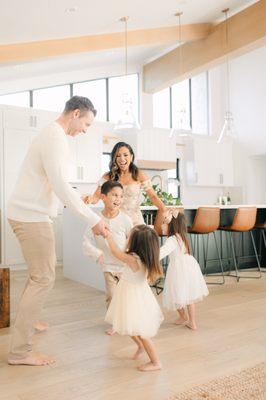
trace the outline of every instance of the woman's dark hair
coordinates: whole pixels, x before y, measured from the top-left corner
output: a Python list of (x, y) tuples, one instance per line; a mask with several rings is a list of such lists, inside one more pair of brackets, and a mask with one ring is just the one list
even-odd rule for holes
[(148, 270), (148, 279), (153, 282), (162, 275), (159, 259), (159, 254), (160, 250), (159, 243), (159, 238), (155, 230), (145, 225), (138, 225), (131, 229), (128, 246), (127, 253), (134, 253), (138, 255), (141, 261)]
[(101, 186), (101, 194), (107, 195), (112, 189), (118, 187), (122, 189), (123, 191), (123, 187), (122, 184), (116, 181), (108, 180)]
[(191, 254), (191, 252), (187, 234), (187, 221), (184, 213), (183, 212), (179, 212), (177, 218), (172, 217), (172, 219), (168, 225), (168, 237), (173, 236), (177, 234), (180, 236), (184, 243), (187, 250), (188, 254)]
[(120, 172), (118, 167), (116, 163), (116, 160), (119, 149), (123, 147), (126, 147), (132, 156), (133, 156), (132, 161), (129, 166), (129, 171), (131, 174), (133, 179), (136, 181), (138, 180), (139, 169), (138, 168), (134, 163), (135, 155), (131, 146), (128, 144), (124, 142), (118, 142), (113, 148), (111, 154), (111, 159), (109, 165), (109, 171), (108, 173), (109, 179), (117, 181), (118, 179), (119, 181)]

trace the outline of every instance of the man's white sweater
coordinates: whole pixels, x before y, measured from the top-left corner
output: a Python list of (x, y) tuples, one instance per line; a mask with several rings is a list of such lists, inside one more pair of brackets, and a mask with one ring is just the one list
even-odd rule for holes
[(31, 144), (22, 165), (14, 191), (9, 200), (7, 214), (8, 218), (19, 221), (26, 222), (35, 222), (50, 221), (50, 217), (56, 217), (58, 212), (59, 199), (66, 206), (78, 214), (92, 227), (100, 221), (100, 217), (94, 213), (85, 205), (77, 191), (71, 187), (68, 181), (68, 175), (70, 155), (69, 147), (66, 134), (62, 127), (55, 121), (40, 132)]

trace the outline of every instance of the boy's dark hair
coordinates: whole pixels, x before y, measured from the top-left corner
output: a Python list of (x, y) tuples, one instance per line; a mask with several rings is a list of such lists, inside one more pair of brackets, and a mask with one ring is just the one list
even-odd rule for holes
[(122, 184), (116, 181), (108, 180), (101, 186), (101, 194), (107, 195), (113, 188), (118, 187), (122, 189), (123, 191), (123, 187)]
[(97, 111), (94, 107), (93, 103), (86, 97), (78, 96), (73, 96), (67, 101), (65, 105), (64, 112), (66, 114), (71, 111), (78, 110), (76, 109), (80, 110), (81, 114), (90, 110), (96, 117)]

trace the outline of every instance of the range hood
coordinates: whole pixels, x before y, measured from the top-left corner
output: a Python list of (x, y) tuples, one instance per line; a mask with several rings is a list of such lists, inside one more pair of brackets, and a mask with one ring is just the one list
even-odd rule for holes
[(149, 170), (156, 170), (160, 171), (172, 169), (176, 169), (176, 162), (168, 161), (163, 161), (149, 160), (137, 159), (136, 163), (139, 168)]

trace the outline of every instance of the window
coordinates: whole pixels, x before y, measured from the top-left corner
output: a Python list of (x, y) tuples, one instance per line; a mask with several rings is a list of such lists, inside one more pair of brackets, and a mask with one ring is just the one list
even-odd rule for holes
[(166, 128), (166, 129), (170, 128), (170, 88), (167, 88), (163, 90), (158, 92), (153, 95), (153, 126), (155, 127), (162, 128)]
[(30, 92), (28, 91), (24, 92), (22, 92), (5, 95), (1, 95), (0, 98), (0, 104), (7, 105), (19, 106), (24, 107), (29, 107), (30, 105)]
[(106, 106), (107, 108), (106, 93), (106, 79), (101, 79), (73, 84), (73, 95), (88, 97), (92, 102), (94, 106), (97, 111), (96, 120), (103, 121), (107, 121), (107, 111)]
[(109, 78), (109, 121), (116, 123), (121, 117), (123, 106), (123, 100), (127, 101), (125, 98), (127, 93), (129, 96), (133, 115), (138, 122), (139, 118), (139, 106), (138, 75), (133, 73), (132, 75), (122, 76)]
[(182, 130), (182, 129), (186, 130), (190, 130), (191, 128), (190, 101), (190, 83), (188, 79), (187, 79), (172, 86), (172, 127)]
[(39, 109), (53, 111), (62, 112), (64, 108), (66, 102), (70, 97), (70, 85), (63, 85), (61, 86), (56, 86), (42, 89), (34, 90), (33, 93), (33, 107)]
[(192, 132), (195, 134), (200, 134), (207, 135), (209, 134), (208, 113), (208, 76), (207, 71), (196, 76), (191, 78), (191, 98), (192, 120)]

